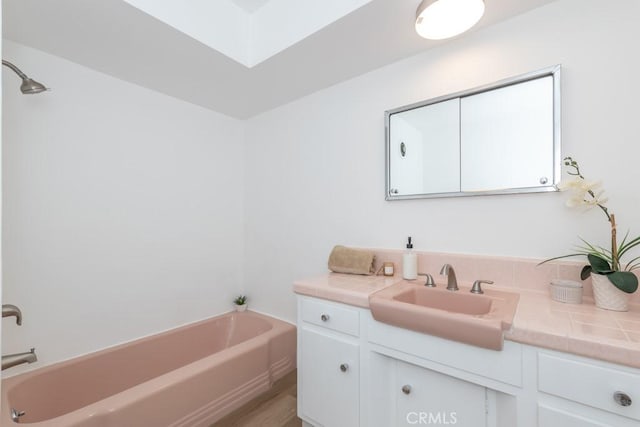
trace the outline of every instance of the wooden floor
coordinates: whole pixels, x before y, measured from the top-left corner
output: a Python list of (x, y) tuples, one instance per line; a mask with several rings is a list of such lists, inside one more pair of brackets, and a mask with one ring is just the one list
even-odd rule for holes
[(296, 371), (294, 371), (273, 384), (273, 388), (263, 395), (258, 397), (214, 424), (212, 427), (299, 427), (303, 424), (296, 415), (297, 409), (297, 378)]

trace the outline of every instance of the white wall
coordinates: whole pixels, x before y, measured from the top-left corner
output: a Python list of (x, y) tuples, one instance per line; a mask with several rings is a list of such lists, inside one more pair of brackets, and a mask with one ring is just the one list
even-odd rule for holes
[[(2, 255), (2, 227), (0, 226), (0, 304), (4, 303), (3, 302), (2, 294), (3, 288), (3, 282), (2, 275), (3, 266), (1, 261)], [(0, 225), (2, 220), (2, 173), (2, 150), (0, 149)], [(0, 84), (0, 129), (2, 129), (2, 121), (3, 91), (2, 84)], [(2, 0), (0, 0), (0, 34), (2, 34)], [(2, 333), (2, 329), (0, 326), (0, 355), (3, 354), (2, 341), (3, 336)], [(0, 45), (0, 58), (3, 58), (3, 47), (1, 42)], [(0, 131), (0, 148), (2, 147), (2, 135)], [(0, 81), (2, 81), (2, 75), (0, 72)], [(6, 67), (1, 66), (2, 69)]]
[[(3, 188), (4, 302), (18, 305), (24, 313), (23, 326), (17, 327), (12, 319), (3, 319), (3, 354), (25, 351), (35, 345), (40, 366), (210, 316), (231, 309), (230, 299), (242, 288), (243, 130), (242, 122), (96, 72), (73, 63), (5, 40), (3, 57), (15, 63), (27, 74), (52, 88), (49, 93), (27, 96), (19, 92), (20, 79), (3, 66)], [(24, 366), (6, 372), (12, 375), (30, 367)]]
[(617, 215), (620, 228), (640, 232), (640, 200), (638, 167), (640, 124), (637, 101), (640, 91), (640, 57), (636, 54), (640, 31), (640, 3), (636, 0), (605, 2), (590, 0), (562, 0), (431, 50), (319, 92), (248, 120), (246, 133), (246, 208), (245, 284), (254, 308), (294, 320), (295, 308), (291, 287), (294, 279), (324, 273), (328, 254), (335, 243), (366, 247), (402, 248), (408, 234), (414, 237), (416, 250), (530, 257), (545, 257), (567, 253), (580, 236), (607, 244), (609, 226), (601, 212), (578, 213), (564, 208), (564, 193), (400, 201), (384, 201), (384, 110), (480, 85), (559, 63), (563, 65), (563, 154), (577, 157), (589, 179), (603, 179), (610, 198), (609, 206)]

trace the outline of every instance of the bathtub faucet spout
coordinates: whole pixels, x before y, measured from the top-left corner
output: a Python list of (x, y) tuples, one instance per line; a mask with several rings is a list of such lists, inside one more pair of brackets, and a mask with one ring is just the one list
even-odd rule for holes
[(35, 353), (35, 348), (30, 348), (32, 349), (28, 352), (19, 353), (2, 356), (1, 361), (1, 370), (3, 370), (19, 365), (27, 363), (32, 363), (37, 361), (37, 357)]
[(6, 317), (15, 316), (17, 325), (21, 325), (22, 321), (22, 315), (21, 311), (17, 306), (10, 304), (3, 304), (2, 307), (2, 318)]

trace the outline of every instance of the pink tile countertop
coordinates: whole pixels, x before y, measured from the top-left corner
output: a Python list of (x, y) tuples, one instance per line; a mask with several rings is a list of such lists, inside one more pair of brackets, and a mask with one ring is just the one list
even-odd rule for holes
[(364, 308), (369, 308), (368, 296), (397, 282), (402, 279), (397, 276), (392, 277), (355, 275), (332, 273), (326, 275), (310, 279), (301, 280), (294, 282), (294, 291), (299, 294), (311, 296), (347, 304)]
[[(614, 312), (596, 308), (591, 297), (586, 294), (581, 305), (567, 304), (553, 301), (543, 287), (536, 289), (521, 288), (510, 286), (497, 286), (498, 289), (520, 293), (520, 299), (511, 330), (505, 332), (505, 339), (513, 341), (594, 358), (633, 367), (640, 368), (640, 305), (630, 303), (630, 312)], [(296, 281), (293, 288), (296, 293), (367, 308), (369, 295), (403, 279), (398, 275), (393, 277), (375, 276), (363, 276), (329, 273), (321, 277)], [(459, 280), (461, 287), (469, 288), (470, 284)], [(424, 280), (420, 278), (415, 282), (419, 284)], [(438, 286), (443, 286), (437, 278)]]

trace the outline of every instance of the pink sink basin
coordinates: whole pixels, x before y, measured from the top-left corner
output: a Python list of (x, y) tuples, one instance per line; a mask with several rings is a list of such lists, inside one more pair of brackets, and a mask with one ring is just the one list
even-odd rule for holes
[(393, 296), (394, 300), (406, 303), (457, 313), (472, 315), (484, 315), (490, 312), (492, 304), (491, 298), (476, 294), (445, 291), (426, 287), (413, 286)]
[(459, 291), (448, 291), (443, 287), (431, 288), (408, 282), (401, 282), (372, 294), (369, 298), (369, 305), (374, 319), (389, 324), (440, 337), (495, 350), (503, 350), (503, 331), (510, 329), (520, 296), (516, 293), (486, 289), (483, 295), (469, 293), (469, 288), (461, 287)]

